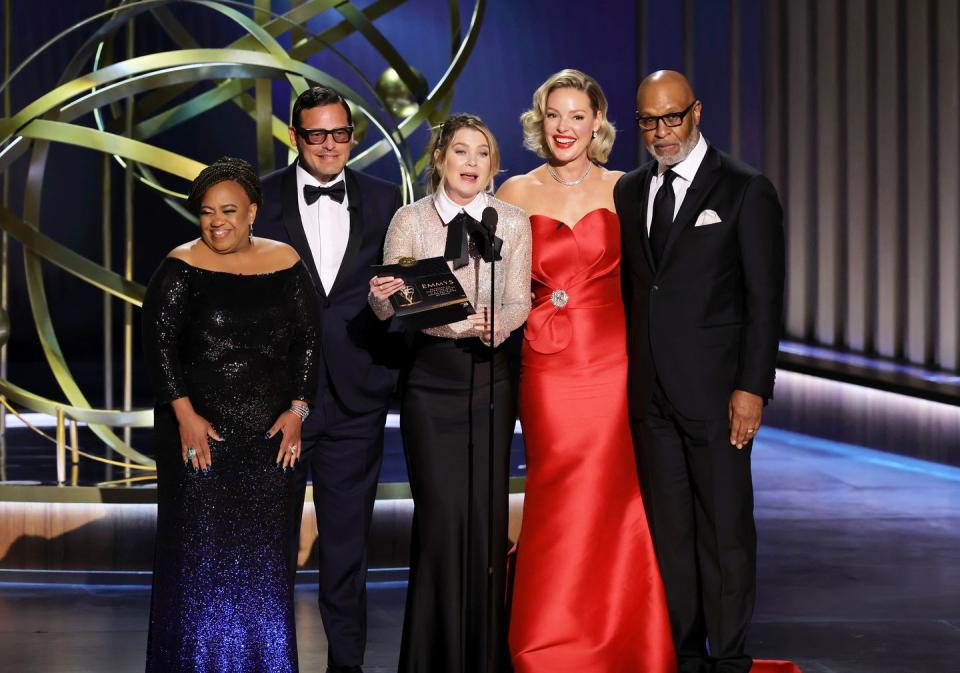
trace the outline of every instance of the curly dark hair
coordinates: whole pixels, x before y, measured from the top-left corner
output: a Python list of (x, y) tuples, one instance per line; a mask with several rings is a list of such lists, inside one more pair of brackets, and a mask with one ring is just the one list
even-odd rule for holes
[(214, 185), (226, 181), (233, 181), (239, 184), (253, 203), (257, 204), (258, 207), (262, 205), (262, 190), (259, 178), (251, 164), (244, 160), (231, 157), (221, 157), (200, 172), (193, 182), (187, 200), (187, 205), (191, 212), (199, 213), (203, 197), (208, 189)]

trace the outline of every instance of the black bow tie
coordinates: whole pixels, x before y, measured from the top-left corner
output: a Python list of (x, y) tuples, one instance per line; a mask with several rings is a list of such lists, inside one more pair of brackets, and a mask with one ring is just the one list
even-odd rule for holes
[(456, 217), (447, 224), (447, 235), (445, 248), (444, 259), (453, 261), (453, 268), (457, 269), (467, 265), (471, 253), (487, 262), (491, 262), (494, 255), (497, 262), (501, 260), (502, 239), (494, 237), (493, 256), (488, 249), (488, 239), (482, 224), (462, 210)]
[(346, 193), (345, 184), (342, 180), (329, 187), (308, 185), (304, 185), (303, 189), (303, 193), (305, 200), (308, 205), (312, 205), (322, 196), (326, 196), (339, 203), (343, 203)]

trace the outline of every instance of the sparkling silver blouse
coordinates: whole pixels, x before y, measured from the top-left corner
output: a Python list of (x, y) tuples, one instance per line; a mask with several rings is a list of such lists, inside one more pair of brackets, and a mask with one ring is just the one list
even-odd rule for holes
[[(524, 323), (531, 307), (531, 233), (529, 219), (523, 210), (486, 194), (487, 205), (496, 209), (498, 216), (496, 235), (503, 240), (502, 259), (496, 266), (496, 318), (498, 325), (495, 336), (495, 345), (502, 343), (516, 329)], [(421, 259), (444, 256), (447, 229), (436, 209), (433, 196), (427, 196), (398, 210), (392, 218), (386, 237), (383, 258), (385, 264), (395, 263), (402, 257)], [(490, 263), (479, 262), (479, 275), (472, 259), (468, 265), (454, 270), (450, 261), (448, 265), (462, 286), (468, 298), (475, 307), (490, 306)], [(462, 338), (480, 336), (467, 319), (437, 327), (424, 329), (423, 333), (442, 338)], [(394, 312), (389, 300), (378, 300), (371, 294), (368, 301), (379, 319), (388, 319)]]

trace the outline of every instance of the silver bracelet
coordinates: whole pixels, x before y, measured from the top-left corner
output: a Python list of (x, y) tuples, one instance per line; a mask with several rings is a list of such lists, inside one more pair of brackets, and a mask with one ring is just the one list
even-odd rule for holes
[(309, 416), (310, 411), (308, 405), (304, 404), (291, 404), (290, 411), (299, 417), (302, 422)]

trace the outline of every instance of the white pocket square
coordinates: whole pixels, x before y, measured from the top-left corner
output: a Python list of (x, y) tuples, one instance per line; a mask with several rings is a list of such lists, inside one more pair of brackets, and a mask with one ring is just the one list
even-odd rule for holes
[(701, 212), (696, 220), (695, 227), (699, 227), (722, 222), (722, 221), (718, 214), (713, 210), (708, 209)]

